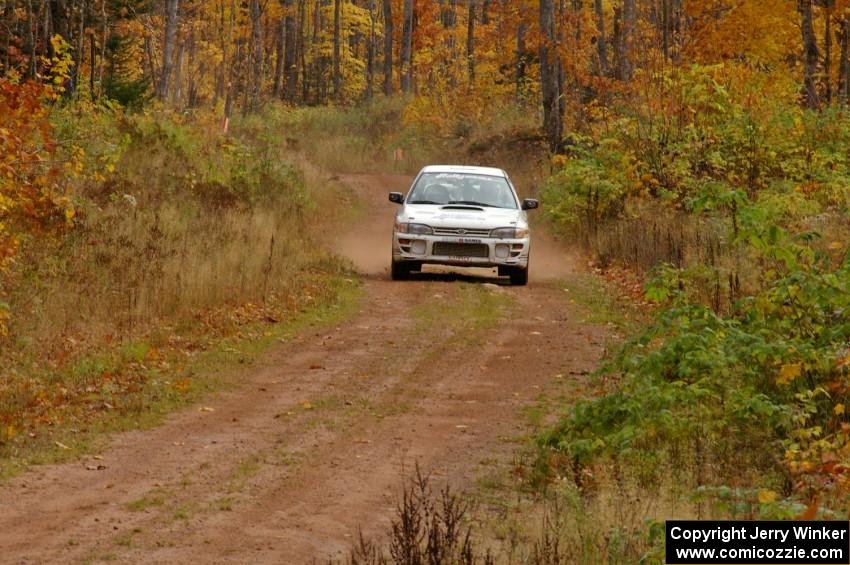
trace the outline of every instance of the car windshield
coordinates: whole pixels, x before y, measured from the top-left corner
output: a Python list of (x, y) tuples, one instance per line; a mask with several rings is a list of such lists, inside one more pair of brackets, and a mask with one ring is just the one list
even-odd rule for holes
[(419, 178), (406, 201), (410, 204), (433, 204), (438, 205), (457, 204), (474, 205), (488, 207), (516, 209), (517, 205), (514, 195), (506, 179), (502, 177), (476, 174), (460, 173), (423, 173)]

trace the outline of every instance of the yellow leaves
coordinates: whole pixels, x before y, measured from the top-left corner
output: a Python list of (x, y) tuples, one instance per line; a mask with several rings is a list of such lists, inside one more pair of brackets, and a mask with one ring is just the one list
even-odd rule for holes
[(757, 64), (778, 64), (797, 49), (795, 43), (798, 32), (795, 26), (797, 19), (794, 3), (783, 0), (693, 0), (687, 3), (687, 13), (692, 22), (691, 39), (687, 48), (689, 54), (699, 61), (705, 63), (719, 62), (734, 57), (744, 57), (747, 61)]
[(833, 411), (836, 416), (839, 416), (845, 413), (845, 405), (840, 403), (833, 408)]
[(843, 243), (838, 241), (833, 242), (829, 244), (829, 249), (832, 250), (840, 250), (842, 249), (844, 244)]
[(561, 154), (557, 154), (552, 157), (551, 162), (552, 167), (557, 170), (562, 168), (566, 165), (569, 160), (567, 156)]
[(778, 496), (776, 492), (768, 489), (763, 489), (758, 492), (758, 502), (761, 504), (769, 504), (775, 502)]
[(782, 386), (787, 385), (801, 375), (802, 369), (802, 365), (799, 363), (795, 363), (791, 364), (786, 364), (781, 367), (779, 374), (776, 380), (777, 384)]

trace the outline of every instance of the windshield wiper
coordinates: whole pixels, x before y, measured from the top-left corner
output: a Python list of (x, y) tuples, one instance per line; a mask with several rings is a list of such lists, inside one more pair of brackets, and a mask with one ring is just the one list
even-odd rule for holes
[(447, 204), (452, 205), (458, 204), (463, 205), (470, 205), (486, 207), (501, 208), (501, 207), (490, 204), (474, 201), (470, 201), (462, 200), (460, 201), (452, 201)]
[(436, 205), (441, 205), (443, 204), (438, 202), (427, 200), (413, 200), (408, 202), (408, 204), (417, 204)]

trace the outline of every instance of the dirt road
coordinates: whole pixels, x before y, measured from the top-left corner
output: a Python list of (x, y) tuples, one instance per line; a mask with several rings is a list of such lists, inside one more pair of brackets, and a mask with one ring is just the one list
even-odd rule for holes
[(564, 253), (540, 236), (535, 242), (531, 283), (525, 288), (490, 285), (486, 279), (431, 272), (406, 283), (388, 281), (389, 235), (393, 206), (385, 200), (387, 191), (404, 187), (407, 179), (387, 176), (353, 176), (342, 179), (358, 192), (367, 211), (338, 246), (365, 272), (365, 292), (358, 314), (338, 326), (314, 329), (271, 353), (262, 365), (232, 377), (239, 382), (232, 390), (204, 399), (205, 411), (196, 406), (173, 416), (157, 429), (119, 434), (97, 459), (36, 468), (0, 487), (0, 562), (297, 563), (345, 556), (359, 527), (368, 533), (382, 532), (389, 521), (403, 471), (417, 463), (460, 488), (473, 482), (483, 462), (509, 459), (516, 446), (510, 439), (527, 431), (521, 412), (559, 373), (568, 376), (594, 367), (602, 351), (602, 330), (579, 323), (579, 315), (555, 282), (570, 273)]

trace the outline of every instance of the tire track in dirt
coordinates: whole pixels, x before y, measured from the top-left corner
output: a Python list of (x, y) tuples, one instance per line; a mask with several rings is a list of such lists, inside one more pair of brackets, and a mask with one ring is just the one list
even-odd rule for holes
[(338, 247), (368, 275), (361, 309), (350, 321), (304, 334), (272, 353), (263, 364), (232, 377), (238, 386), (203, 401), (216, 411), (200, 412), (197, 407), (171, 416), (157, 429), (117, 434), (102, 457), (106, 470), (87, 471), (85, 461), (37, 468), (0, 487), (0, 562), (25, 563), (100, 561), (136, 562), (301, 563), (344, 556), (360, 526), (368, 535), (383, 531), (393, 513), (393, 495), (415, 462), (460, 488), (474, 481), (480, 461), (509, 458), (516, 445), (509, 439), (527, 431), (519, 409), (531, 403), (556, 374), (593, 369), (602, 351), (603, 329), (583, 325), (553, 281), (571, 272), (558, 249), (536, 235), (532, 259), (532, 283), (526, 288), (479, 286), (474, 290), (504, 295), (511, 303), (496, 324), (473, 331), (436, 316), (431, 322), (432, 334), (421, 336), (419, 314), (437, 301), (454, 305), (466, 292), (452, 281), (487, 282), (480, 278), (441, 272), (399, 284), (386, 279), (393, 208), (386, 200), (386, 192), (404, 188), (406, 177), (356, 176), (342, 179), (361, 197), (366, 212)]

